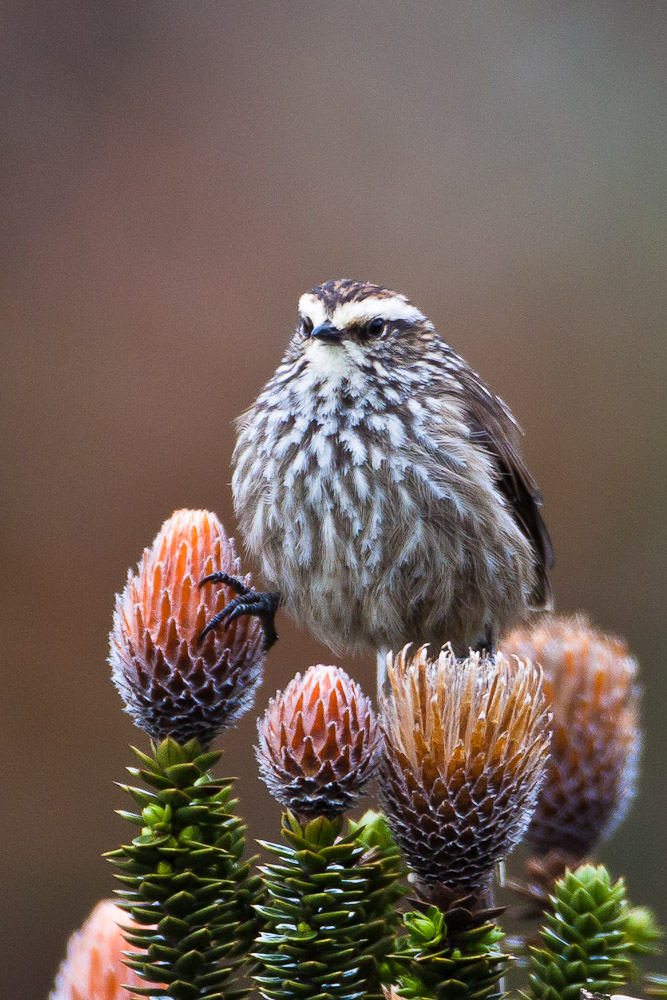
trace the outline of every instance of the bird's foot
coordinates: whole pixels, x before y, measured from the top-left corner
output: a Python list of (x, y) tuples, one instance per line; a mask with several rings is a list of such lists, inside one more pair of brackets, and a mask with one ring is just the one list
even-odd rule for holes
[(491, 660), (495, 658), (497, 636), (495, 627), (491, 624), (487, 624), (484, 629), (483, 633), (473, 647), (473, 650), (482, 653), (486, 653)]
[(206, 636), (221, 625), (226, 629), (233, 620), (245, 615), (255, 616), (259, 618), (264, 632), (264, 652), (268, 651), (279, 637), (275, 627), (275, 614), (279, 605), (279, 594), (275, 592), (258, 592), (248, 587), (240, 580), (219, 570), (203, 578), (199, 583), (199, 588), (208, 583), (221, 583), (231, 588), (238, 596), (234, 598), (219, 612), (212, 617), (198, 637), (199, 644)]

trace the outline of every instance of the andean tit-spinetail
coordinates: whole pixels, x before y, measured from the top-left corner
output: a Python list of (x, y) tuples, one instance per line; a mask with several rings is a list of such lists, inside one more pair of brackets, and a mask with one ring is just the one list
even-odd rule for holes
[(466, 656), (470, 648), (493, 647), (495, 638), (552, 600), (547, 574), (552, 562), (552, 546), (540, 513), (541, 495), (520, 454), (519, 428), (507, 406), (445, 341), (421, 312), (404, 295), (365, 281), (333, 279), (301, 295), (297, 327), (280, 365), (249, 410), (239, 418), (232, 485), (236, 513), (247, 545), (276, 594), (240, 595), (230, 613), (267, 613), (279, 603), (336, 653), (399, 649), (409, 642), (429, 643), (437, 650), (448, 641), (458, 656)]

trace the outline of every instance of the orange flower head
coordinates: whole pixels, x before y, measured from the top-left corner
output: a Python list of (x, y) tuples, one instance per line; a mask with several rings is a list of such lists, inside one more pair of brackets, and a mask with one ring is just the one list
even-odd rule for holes
[(264, 657), (262, 624), (254, 617), (241, 617), (209, 634), (199, 643), (200, 634), (211, 617), (233, 599), (235, 592), (227, 586), (208, 584), (199, 590), (199, 580), (218, 570), (237, 577), (241, 568), (232, 543), (215, 514), (200, 510), (178, 510), (165, 522), (151, 547), (145, 550), (136, 572), (130, 571), (124, 591), (117, 595), (109, 648), (113, 680), (136, 724), (157, 741), (169, 736), (182, 744), (195, 737), (204, 747), (224, 728), (236, 721), (251, 705), (261, 680)]
[(531, 629), (516, 630), (502, 642), (504, 653), (530, 657), (542, 665), (545, 677), (545, 689), (553, 715), (553, 739), (546, 779), (526, 838), (537, 855), (544, 856), (553, 850), (567, 852), (573, 864), (588, 854), (601, 839), (611, 834), (626, 814), (635, 792), (640, 739), (637, 665), (625, 642), (596, 632), (583, 616), (569, 618), (548, 616)]
[(413, 652), (408, 646), (397, 655), (389, 654), (387, 683), (381, 701), (381, 717), (386, 749), (381, 762), (380, 787), (384, 809), (400, 846), (417, 874), (420, 890), (427, 895), (443, 888), (457, 892), (481, 894), (489, 883), (495, 862), (505, 857), (521, 838), (529, 822), (544, 775), (549, 746), (549, 720), (539, 667), (498, 653), (494, 659), (472, 651), (468, 659), (459, 661), (448, 646), (433, 660), (424, 646)]
[[(130, 995), (122, 984), (126, 984), (131, 988), (146, 988), (147, 982), (123, 964), (123, 951), (133, 951), (125, 942), (119, 925), (132, 926), (131, 918), (110, 900), (105, 900), (98, 903), (80, 930), (73, 934), (68, 944), (67, 954), (58, 972), (55, 984), (48, 1000), (127, 1000)], [(162, 989), (158, 984), (154, 986), (156, 993)]]
[(352, 806), (362, 788), (375, 772), (381, 741), (381, 734), (370, 702), (356, 682), (336, 666), (317, 665), (309, 668), (303, 677), (298, 673), (283, 692), (278, 692), (270, 702), (264, 717), (258, 721), (259, 742), (256, 751), (261, 776), (275, 797), (299, 817), (304, 819), (319, 816), (335, 817)]

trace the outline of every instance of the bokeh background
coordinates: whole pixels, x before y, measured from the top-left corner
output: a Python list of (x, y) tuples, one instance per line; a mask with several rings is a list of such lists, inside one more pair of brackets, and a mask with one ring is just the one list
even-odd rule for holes
[[(601, 854), (617, 873), (627, 873), (632, 898), (652, 904), (666, 921), (665, 546), (667, 139), (665, 127), (667, 11), (663, 2), (358, 2), (58, 3), (10, 0), (3, 9), (2, 301), (2, 700), (3, 989), (14, 998), (45, 997), (71, 930), (112, 886), (111, 871), (99, 856), (129, 834), (112, 810), (125, 804), (113, 781), (123, 779), (128, 742), (146, 742), (122, 711), (105, 662), (114, 593), (174, 507), (210, 507), (234, 530), (229, 486), (234, 416), (249, 405), (282, 356), (300, 292), (333, 276), (367, 277), (406, 292), (511, 405), (526, 431), (525, 452), (544, 492), (558, 560), (553, 583), (562, 610), (586, 608), (599, 625), (627, 636), (642, 665), (646, 735), (640, 797), (624, 826)], [(238, 788), (252, 836), (276, 837), (279, 812), (255, 776), (253, 713), (224, 740), (226, 769), (241, 776)], [(331, 656), (284, 619), (256, 709), (298, 669)], [(371, 690), (373, 664), (341, 661)]]

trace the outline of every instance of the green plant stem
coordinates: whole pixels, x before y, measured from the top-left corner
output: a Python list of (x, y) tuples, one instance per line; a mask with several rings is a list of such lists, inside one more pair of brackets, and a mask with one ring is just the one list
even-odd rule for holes
[(592, 993), (614, 994), (631, 973), (630, 954), (633, 946), (626, 934), (629, 912), (625, 896), (625, 887), (622, 878), (612, 885), (608, 871), (602, 866), (583, 865), (574, 872), (567, 870), (562, 878), (556, 881), (551, 899), (552, 911), (546, 913), (544, 926), (540, 933), (541, 947), (530, 948), (531, 980), (532, 995), (538, 1000), (579, 1000), (582, 987)]
[(398, 938), (393, 958), (397, 994), (412, 1000), (457, 1000), (464, 997), (468, 1000), (495, 1000), (502, 995), (502, 976), (511, 958), (498, 947), (503, 935), (493, 920), (486, 917), (484, 913), (468, 913), (455, 903), (456, 909), (448, 912), (457, 925), (454, 931), (448, 925), (448, 915), (432, 905), (421, 911), (406, 913), (403, 918), (408, 933)]
[(250, 872), (252, 861), (242, 861), (245, 844), (245, 826), (235, 812), (237, 801), (231, 798), (232, 779), (215, 780), (208, 773), (221, 756), (219, 752), (203, 753), (195, 740), (182, 746), (168, 738), (145, 754), (133, 748), (141, 766), (127, 769), (147, 787), (121, 786), (141, 808), (141, 813), (118, 812), (142, 831), (131, 843), (105, 855), (122, 873), (115, 876), (122, 884), (119, 903), (139, 926), (124, 928), (126, 940), (139, 951), (126, 953), (126, 964), (150, 985), (132, 990), (137, 996), (183, 1000), (234, 1000), (249, 992), (241, 985), (242, 965), (259, 923), (253, 905), (260, 900), (261, 880)]
[(267, 904), (256, 907), (267, 923), (257, 941), (255, 955), (262, 966), (256, 978), (261, 994), (271, 1000), (298, 998), (313, 1000), (351, 1000), (362, 996), (376, 998), (382, 997), (381, 983), (390, 975), (386, 959), (393, 946), (393, 932), (397, 918), (393, 905), (404, 892), (398, 881), (403, 870), (398, 851), (380, 817), (352, 827), (346, 835), (341, 835), (342, 819), (317, 818), (304, 826), (289, 812), (283, 818), (283, 844), (263, 844), (278, 860), (262, 868), (267, 890)]

